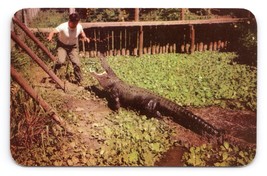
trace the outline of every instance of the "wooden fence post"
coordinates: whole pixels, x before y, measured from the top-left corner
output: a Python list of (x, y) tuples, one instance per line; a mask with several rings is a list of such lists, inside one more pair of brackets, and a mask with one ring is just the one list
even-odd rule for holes
[(139, 8), (135, 8), (135, 21), (139, 21), (139, 15), (140, 11)]
[(217, 51), (217, 42), (216, 40), (213, 44), (213, 50), (216, 51)]
[(204, 47), (203, 42), (200, 42), (198, 51), (202, 52), (203, 50), (203, 45)]
[(213, 51), (213, 42), (210, 42), (209, 47), (209, 51)]
[(180, 16), (180, 20), (185, 20), (185, 9), (183, 7), (181, 10)]
[[(139, 42), (136, 43), (139, 43), (139, 56), (142, 56), (143, 54), (143, 49), (144, 43), (143, 45), (144, 41), (144, 35), (143, 26), (140, 26), (139, 31)], [(136, 22), (139, 21), (139, 15), (140, 11), (139, 8), (135, 8), (135, 20)], [(134, 55), (135, 55), (137, 51), (136, 52), (134, 48)]]
[(143, 54), (143, 49), (144, 35), (143, 26), (140, 26), (139, 37), (139, 56), (142, 56)]
[(195, 47), (195, 30), (193, 25), (190, 25), (190, 36), (191, 40), (190, 47), (191, 45), (190, 52), (190, 53), (194, 53)]

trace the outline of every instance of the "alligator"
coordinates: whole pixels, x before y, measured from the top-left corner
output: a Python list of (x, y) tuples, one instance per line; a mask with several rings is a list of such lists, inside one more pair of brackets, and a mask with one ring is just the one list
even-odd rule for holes
[(200, 117), (192, 113), (192, 112), (170, 100), (156, 94), (146, 89), (130, 85), (121, 80), (110, 67), (107, 62), (107, 58), (102, 55), (100, 57), (101, 65), (105, 71), (99, 74), (94, 71), (90, 70), (90, 74), (96, 79), (97, 79), (101, 87), (108, 93), (111, 98), (112, 104), (115, 111), (122, 107), (131, 108), (143, 113), (158, 117), (166, 116), (171, 118), (175, 122), (192, 131), (198, 134), (205, 136), (211, 136), (220, 137), (222, 134), (221, 130), (218, 129)]

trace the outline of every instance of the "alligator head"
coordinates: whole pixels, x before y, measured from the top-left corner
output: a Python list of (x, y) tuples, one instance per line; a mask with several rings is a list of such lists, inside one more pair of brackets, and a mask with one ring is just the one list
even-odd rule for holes
[(114, 85), (116, 81), (115, 80), (112, 75), (111, 77), (105, 70), (103, 73), (96, 73), (94, 70), (93, 72), (90, 68), (90, 72), (93, 77), (98, 80), (98, 81), (103, 88), (107, 90)]
[(102, 55), (100, 56), (101, 66), (106, 70), (102, 73), (97, 73), (94, 71), (90, 70), (91, 75), (96, 79), (97, 79), (101, 86), (106, 90), (110, 89), (116, 82), (120, 81), (120, 80), (115, 73), (110, 67), (107, 62), (106, 58)]

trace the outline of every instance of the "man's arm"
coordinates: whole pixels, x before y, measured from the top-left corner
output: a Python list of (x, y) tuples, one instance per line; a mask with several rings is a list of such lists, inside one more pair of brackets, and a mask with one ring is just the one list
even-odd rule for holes
[(81, 34), (81, 38), (87, 42), (89, 43), (90, 41), (90, 39), (86, 37), (86, 35), (84, 31), (82, 31)]
[(50, 42), (51, 41), (54, 35), (55, 34), (59, 32), (55, 29), (53, 29), (49, 34), (47, 38)]

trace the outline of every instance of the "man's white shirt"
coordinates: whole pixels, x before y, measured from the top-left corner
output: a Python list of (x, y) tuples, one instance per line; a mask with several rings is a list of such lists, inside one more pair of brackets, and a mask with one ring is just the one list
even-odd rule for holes
[(72, 45), (76, 44), (78, 37), (83, 31), (83, 29), (80, 23), (77, 24), (76, 28), (73, 29), (69, 27), (68, 22), (66, 22), (61, 24), (55, 28), (59, 33), (59, 39), (63, 44), (68, 45)]

